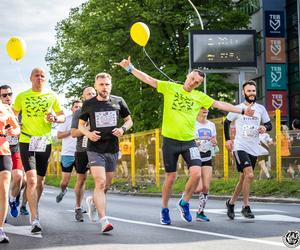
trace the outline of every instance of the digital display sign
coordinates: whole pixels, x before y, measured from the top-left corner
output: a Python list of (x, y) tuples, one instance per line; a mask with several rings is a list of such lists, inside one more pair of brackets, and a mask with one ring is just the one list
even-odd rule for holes
[(238, 30), (224, 31), (204, 30), (199, 31), (191, 31), (189, 35), (190, 49), (190, 68), (205, 67), (224, 67), (228, 68), (237, 67), (257, 67), (256, 48), (256, 34), (255, 30)]

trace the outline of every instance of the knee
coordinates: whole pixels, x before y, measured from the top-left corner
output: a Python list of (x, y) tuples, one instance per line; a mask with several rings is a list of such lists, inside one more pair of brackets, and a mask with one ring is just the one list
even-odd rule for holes
[(176, 178), (176, 173), (167, 173), (166, 176), (166, 182), (173, 184), (175, 182)]
[(254, 177), (254, 174), (252, 173), (247, 173), (245, 176), (245, 177), (247, 180), (252, 181)]
[(27, 179), (27, 186), (30, 190), (30, 188), (35, 188), (37, 185), (37, 181), (35, 177), (30, 177), (28, 178)]
[(95, 185), (95, 189), (105, 190), (106, 185), (106, 181), (105, 179), (100, 177), (96, 177), (95, 179), (94, 177)]
[(22, 181), (23, 177), (23, 175), (19, 173), (14, 173), (13, 176), (13, 182), (16, 183), (20, 183)]

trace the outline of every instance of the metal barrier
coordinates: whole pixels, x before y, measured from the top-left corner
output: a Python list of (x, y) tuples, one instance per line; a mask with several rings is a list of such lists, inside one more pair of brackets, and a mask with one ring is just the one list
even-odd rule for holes
[[(159, 187), (163, 181), (164, 175), (164, 168), (161, 148), (161, 133), (160, 129), (146, 131), (125, 135), (120, 138), (120, 156), (117, 165), (117, 169), (115, 174), (115, 178), (122, 178), (131, 182), (134, 188), (137, 184), (150, 183), (154, 183)], [(259, 157), (255, 170), (255, 176), (259, 176), (259, 179), (266, 178), (275, 178), (279, 183), (284, 178), (295, 178), (295, 174), (300, 172), (300, 155), (282, 156), (282, 134), (280, 130), (281, 126), (280, 113), (280, 109), (273, 113), (269, 114), (273, 125), (273, 130), (269, 133), (271, 138), (273, 138), (274, 143), (269, 146), (270, 155), (268, 161)], [(223, 129), (224, 118), (219, 118), (215, 119), (209, 119), (216, 124), (218, 146), (219, 150), (213, 158), (213, 178), (223, 178), (227, 180), (230, 178), (235, 178), (238, 174), (235, 168), (235, 163), (231, 153), (228, 152), (225, 146), (225, 141)], [(53, 146), (51, 156), (49, 161), (48, 174), (60, 175), (60, 155), (61, 145)], [(181, 156), (178, 161), (177, 172), (178, 176), (185, 176), (189, 173)], [(287, 166), (283, 165), (282, 159), (291, 159)], [(234, 137), (234, 128), (233, 126), (231, 132)], [(300, 130), (299, 135), (300, 138)]]

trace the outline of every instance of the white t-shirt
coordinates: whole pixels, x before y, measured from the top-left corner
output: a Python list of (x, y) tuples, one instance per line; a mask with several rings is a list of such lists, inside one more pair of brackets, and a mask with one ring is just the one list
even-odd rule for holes
[[(71, 156), (75, 156), (76, 146), (77, 139), (72, 137), (71, 135), (68, 136), (62, 139), (62, 146), (61, 155)], [(57, 131), (62, 132), (69, 131), (71, 130), (72, 116), (73, 115), (69, 115), (68, 117), (67, 115), (65, 122), (59, 125), (57, 129)]]
[(195, 139), (199, 141), (200, 143), (199, 147), (198, 145), (199, 151), (204, 153), (210, 150), (212, 150), (213, 146), (210, 140), (211, 140), (211, 138), (216, 136), (216, 128), (214, 123), (210, 121), (207, 120), (205, 124), (199, 123), (197, 120), (196, 122)]
[[(264, 106), (256, 103), (251, 107), (255, 111), (253, 117), (248, 116), (230, 112), (227, 116), (228, 121), (235, 121), (236, 133), (233, 148), (234, 152), (239, 150), (244, 151), (251, 155), (256, 156), (260, 155), (259, 142), (259, 134), (258, 130), (259, 126), (263, 123), (269, 122), (270, 120), (269, 116)], [(243, 103), (236, 106), (237, 107), (246, 109), (248, 107)]]

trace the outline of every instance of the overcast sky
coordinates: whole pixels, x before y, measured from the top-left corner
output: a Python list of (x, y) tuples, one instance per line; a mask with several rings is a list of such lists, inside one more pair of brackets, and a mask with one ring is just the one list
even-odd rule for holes
[[(69, 12), (71, 8), (79, 6), (87, 0), (4, 0), (0, 0), (0, 84), (8, 84), (12, 86), (15, 93), (25, 90), (31, 87), (29, 76), (32, 69), (39, 66), (45, 68), (49, 78), (49, 70), (46, 65), (45, 58), (47, 48), (55, 44), (55, 27), (58, 22), (68, 17)], [(13, 61), (7, 54), (6, 49), (6, 42), (13, 36), (17, 36), (21, 37), (25, 40), (27, 47), (27, 52), (24, 58), (18, 62)]]

